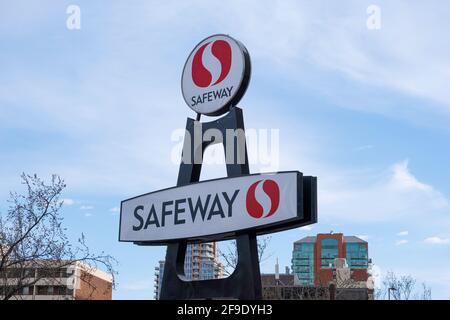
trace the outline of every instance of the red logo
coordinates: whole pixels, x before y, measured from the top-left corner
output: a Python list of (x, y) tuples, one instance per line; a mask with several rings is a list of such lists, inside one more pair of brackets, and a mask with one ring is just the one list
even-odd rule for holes
[[(224, 40), (217, 40), (213, 42), (207, 42), (198, 49), (194, 56), (192, 64), (192, 78), (194, 83), (199, 87), (203, 88), (216, 85), (223, 81), (230, 71), (232, 60), (232, 50), (230, 44)], [(219, 66), (217, 62), (221, 63), (219, 68)]]
[(269, 198), (271, 203), (270, 209), (265, 215), (265, 211), (261, 204), (256, 198), (256, 187), (264, 180), (260, 180), (252, 184), (249, 188), (247, 192), (246, 199), (246, 208), (249, 215), (255, 218), (260, 218), (264, 216), (264, 218), (269, 217), (275, 213), (279, 206), (280, 192), (278, 184), (274, 181), (269, 179), (263, 181), (262, 188), (265, 193)]

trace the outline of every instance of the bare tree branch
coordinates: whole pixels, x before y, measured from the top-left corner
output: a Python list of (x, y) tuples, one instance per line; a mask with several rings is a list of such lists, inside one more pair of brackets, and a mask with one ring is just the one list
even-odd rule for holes
[[(63, 218), (60, 213), (62, 202), (59, 198), (66, 186), (63, 180), (57, 175), (52, 176), (51, 183), (47, 184), (36, 175), (28, 175), (24, 173), (21, 176), (22, 184), (27, 188), (23, 195), (15, 192), (10, 192), (9, 208), (5, 216), (0, 215), (0, 288), (3, 293), (3, 299), (9, 299), (20, 294), (21, 290), (27, 286), (31, 286), (44, 279), (52, 279), (52, 272), (37, 272), (31, 277), (29, 273), (29, 269), (59, 270), (80, 262), (95, 268), (102, 267), (113, 277), (113, 288), (115, 284), (115, 278), (116, 272), (113, 267), (117, 262), (113, 257), (103, 252), (99, 253), (94, 253), (90, 251), (83, 233), (75, 245), (71, 244), (62, 225)], [(13, 279), (9, 274), (14, 274)]]
[[(219, 256), (223, 262), (224, 266), (224, 271), (225, 275), (229, 276), (234, 270), (237, 264), (238, 259), (238, 255), (237, 250), (236, 241), (232, 241), (224, 250), (219, 248), (218, 252)], [(271, 236), (265, 236), (257, 238), (258, 254), (258, 258), (260, 263), (270, 258), (274, 254), (272, 253), (268, 254), (267, 251), (268, 246), (271, 240)]]
[(375, 294), (377, 299), (386, 299), (389, 295), (392, 300), (408, 300), (412, 299), (421, 300), (431, 300), (431, 288), (427, 287), (425, 283), (422, 284), (423, 293), (418, 293), (415, 291), (416, 279), (409, 275), (404, 275), (398, 276), (392, 271), (388, 271), (384, 277), (382, 283), (382, 288), (377, 289)]

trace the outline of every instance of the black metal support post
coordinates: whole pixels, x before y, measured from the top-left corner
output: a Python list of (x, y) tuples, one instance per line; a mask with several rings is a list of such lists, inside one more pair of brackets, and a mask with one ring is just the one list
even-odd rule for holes
[[(185, 278), (184, 263), (187, 244), (187, 240), (168, 245), (161, 288), (160, 299), (195, 299), (218, 298), (253, 299), (262, 299), (261, 279), (259, 266), (256, 234), (252, 232), (237, 235), (236, 240), (238, 259), (237, 265), (234, 271), (228, 278), (197, 281), (191, 281)], [(183, 153), (183, 159), (181, 163), (178, 178), (177, 186), (185, 185), (199, 181), (202, 164), (201, 160), (206, 148), (213, 144), (222, 143), (225, 149), (227, 176), (234, 177), (249, 174), (249, 169), (245, 139), (239, 139), (237, 135), (227, 135), (227, 129), (238, 130), (245, 133), (242, 109), (233, 106), (228, 114), (221, 118), (211, 122), (204, 123), (188, 118), (186, 128), (190, 136), (185, 138)], [(215, 129), (220, 131), (223, 137), (222, 141), (213, 140), (204, 142), (202, 138), (196, 145), (194, 135), (201, 133), (201, 138), (208, 129)], [(232, 160), (230, 161), (227, 139), (234, 138)], [(197, 128), (201, 124), (201, 131)]]

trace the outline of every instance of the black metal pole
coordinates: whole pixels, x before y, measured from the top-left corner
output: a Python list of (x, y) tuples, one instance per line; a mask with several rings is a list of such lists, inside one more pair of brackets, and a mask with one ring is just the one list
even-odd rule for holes
[[(184, 262), (187, 242), (185, 241), (169, 244), (167, 248), (166, 258), (162, 280), (160, 300), (173, 299), (197, 299), (220, 298), (248, 299), (253, 300), (262, 298), (261, 278), (258, 259), (257, 238), (255, 232), (250, 232), (236, 235), (236, 241), (238, 260), (235, 270), (228, 278), (197, 281), (189, 281), (184, 275)], [(192, 138), (190, 144), (190, 159), (182, 158), (187, 162), (181, 161), (177, 185), (180, 186), (199, 181), (202, 164), (194, 161), (201, 155), (210, 144), (219, 143), (219, 141), (203, 142), (199, 145), (195, 145)], [(238, 129), (245, 130), (244, 125), (242, 109), (233, 107), (228, 114), (221, 118), (212, 122), (202, 123), (201, 134), (210, 129), (217, 129), (221, 131), (224, 138), (221, 142), (224, 146), (226, 159), (228, 160), (226, 129)], [(245, 137), (243, 141), (234, 136), (233, 158), (231, 162), (227, 161), (227, 177), (234, 177), (249, 174), (249, 169)], [(194, 120), (189, 118), (186, 127), (187, 132), (194, 138)]]

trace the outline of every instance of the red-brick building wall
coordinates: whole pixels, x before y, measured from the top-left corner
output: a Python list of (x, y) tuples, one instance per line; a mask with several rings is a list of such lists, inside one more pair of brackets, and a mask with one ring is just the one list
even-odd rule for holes
[[(346, 258), (346, 252), (345, 239), (343, 233), (337, 233), (333, 234), (318, 234), (316, 239), (314, 251), (314, 271), (315, 277), (314, 281), (315, 285), (328, 286), (333, 279), (333, 268), (322, 268), (321, 263), (322, 241), (324, 239), (333, 239), (337, 240), (338, 244), (338, 258)], [(366, 281), (368, 278), (368, 273), (367, 269), (352, 269), (352, 278), (356, 281)]]
[(345, 257), (345, 250), (343, 234), (339, 233), (335, 234), (318, 234), (316, 240), (314, 251), (314, 261), (315, 285), (321, 285), (328, 286), (329, 282), (333, 280), (333, 270), (329, 268), (321, 268), (321, 262), (322, 240), (331, 238), (338, 241), (338, 257)]
[(103, 279), (87, 273), (81, 270), (81, 275), (79, 280), (80, 284), (79, 288), (75, 290), (75, 300), (112, 300), (112, 283)]
[(368, 277), (368, 270), (366, 269), (352, 269), (352, 278), (356, 281), (367, 281)]

